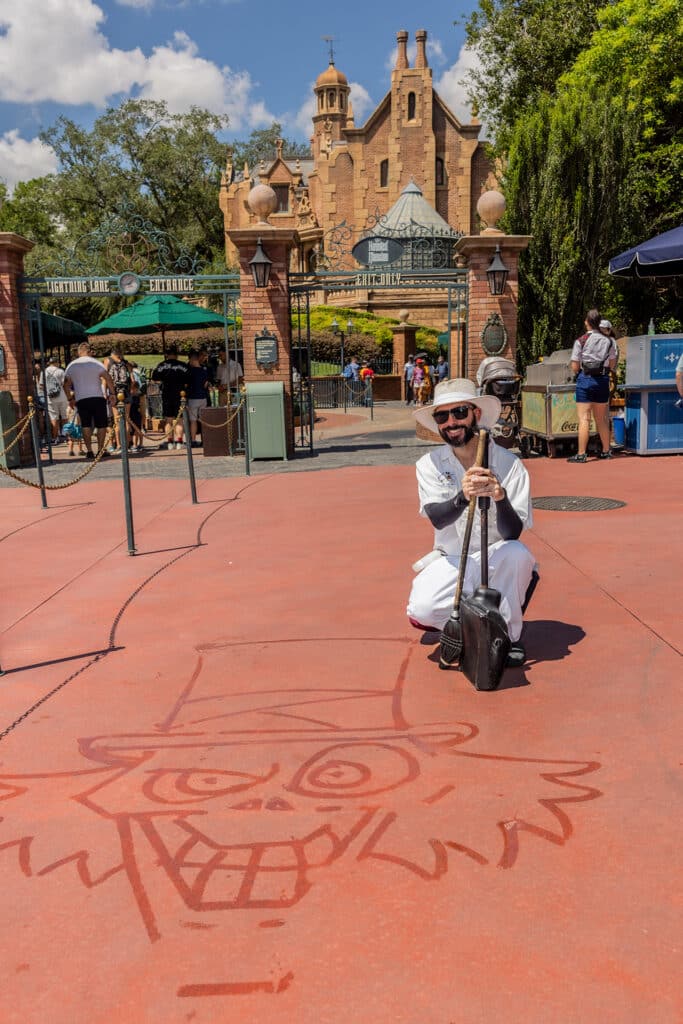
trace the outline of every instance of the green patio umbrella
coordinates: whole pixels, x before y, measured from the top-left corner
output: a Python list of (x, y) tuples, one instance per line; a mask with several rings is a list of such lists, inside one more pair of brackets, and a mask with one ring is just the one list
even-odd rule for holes
[(111, 333), (121, 333), (134, 335), (160, 331), (162, 338), (162, 346), (165, 353), (165, 330), (179, 331), (230, 325), (234, 323), (233, 319), (192, 304), (172, 295), (147, 295), (132, 305), (125, 308), (86, 330), (88, 335), (97, 335)]

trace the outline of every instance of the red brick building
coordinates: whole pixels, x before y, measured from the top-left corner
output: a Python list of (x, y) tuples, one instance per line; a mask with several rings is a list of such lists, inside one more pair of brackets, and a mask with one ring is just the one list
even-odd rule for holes
[[(270, 185), (278, 196), (279, 208), (270, 218), (271, 226), (296, 229), (301, 242), (292, 252), (291, 271), (311, 269), (321, 249), (336, 269), (356, 267), (349, 249), (395, 207), (408, 187), (414, 185), (435, 216), (428, 218), (432, 229), (436, 221), (451, 229), (455, 238), (479, 232), (476, 203), (492, 170), (479, 137), (482, 126), (476, 118), (463, 125), (435, 91), (426, 53), (426, 31), (416, 32), (416, 58), (411, 68), (407, 54), (408, 32), (399, 31), (397, 56), (391, 79), (391, 88), (362, 127), (355, 124), (347, 77), (332, 62), (319, 76), (314, 87), (316, 102), (311, 143), (312, 159), (292, 162), (284, 160), (280, 143), (274, 160), (257, 168), (227, 166), (221, 182), (220, 199), (226, 230), (250, 226), (255, 220), (245, 201), (250, 190), (258, 182)], [(342, 303), (397, 315), (394, 306), (414, 306), (409, 296), (357, 293), (354, 297), (345, 296)], [(443, 311), (428, 313), (426, 306), (433, 304), (433, 295), (417, 319), (442, 327)], [(237, 263), (237, 254), (226, 233), (226, 255), (229, 266)], [(342, 242), (336, 251), (335, 240)]]

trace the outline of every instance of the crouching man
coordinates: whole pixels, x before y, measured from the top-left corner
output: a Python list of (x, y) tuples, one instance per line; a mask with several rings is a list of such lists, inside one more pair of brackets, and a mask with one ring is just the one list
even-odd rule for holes
[[(408, 618), (416, 628), (442, 630), (452, 611), (469, 500), (473, 497), (488, 496), (492, 499), (488, 532), (489, 585), (501, 592), (500, 610), (506, 622), (512, 646), (508, 661), (511, 666), (524, 664), (525, 652), (520, 640), (524, 607), (533, 588), (534, 558), (518, 537), (533, 524), (528, 472), (521, 461), (507, 450), (490, 441), (488, 470), (475, 466), (479, 427), (489, 430), (497, 421), (502, 406), (495, 396), (478, 396), (474, 384), (465, 378), (442, 381), (435, 389), (433, 404), (415, 410), (414, 416), (423, 426), (440, 435), (445, 445), (433, 449), (419, 459), (416, 466), (421, 515), (426, 516), (435, 528), (434, 552), (422, 560), (424, 566), (414, 580), (407, 607)], [(471, 594), (481, 581), (480, 535), (479, 516), (475, 515), (462, 595)]]

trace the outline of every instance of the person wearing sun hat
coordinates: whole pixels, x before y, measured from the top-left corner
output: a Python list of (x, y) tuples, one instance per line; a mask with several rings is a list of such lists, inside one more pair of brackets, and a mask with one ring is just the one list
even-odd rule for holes
[[(529, 478), (523, 463), (513, 453), (489, 441), (489, 469), (475, 467), (479, 428), (491, 430), (500, 415), (501, 405), (494, 395), (478, 395), (475, 385), (467, 379), (449, 379), (436, 385), (433, 404), (415, 410), (413, 414), (423, 427), (439, 435), (445, 444), (420, 457), (416, 466), (421, 515), (429, 519), (434, 528), (433, 552), (417, 564), (421, 567), (413, 582), (407, 609), (408, 618), (417, 628), (441, 630), (450, 616), (456, 585), (468, 504), (472, 497), (489, 496), (492, 500), (489, 522), (489, 582), (502, 595), (500, 609), (506, 621), (512, 645), (511, 663), (522, 664), (525, 651), (520, 643), (523, 609), (534, 571), (534, 557), (519, 539), (523, 530), (533, 525)], [(475, 515), (462, 595), (471, 594), (479, 584), (481, 571), (479, 517)]]

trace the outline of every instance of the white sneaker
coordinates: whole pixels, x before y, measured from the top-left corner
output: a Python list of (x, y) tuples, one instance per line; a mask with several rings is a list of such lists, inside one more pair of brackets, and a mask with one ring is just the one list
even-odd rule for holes
[(176, 442), (175, 447), (176, 450), (182, 450), (183, 446), (184, 448), (183, 443), (179, 442)]

